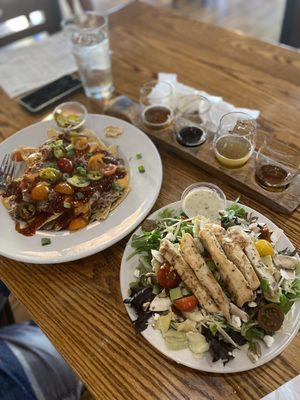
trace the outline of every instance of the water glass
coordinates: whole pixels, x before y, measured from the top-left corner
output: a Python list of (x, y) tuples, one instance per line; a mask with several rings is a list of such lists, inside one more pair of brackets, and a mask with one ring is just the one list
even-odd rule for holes
[(238, 112), (233, 112), (225, 114), (221, 119), (218, 130), (214, 138), (213, 145), (215, 156), (218, 162), (224, 166), (230, 168), (237, 168), (243, 166), (248, 161), (252, 154), (254, 149), (254, 142), (257, 129), (257, 125), (256, 120), (246, 113)]
[(174, 89), (173, 85), (168, 82), (153, 80), (143, 85), (140, 91), (140, 103), (143, 123), (151, 129), (163, 129), (169, 126), (173, 122), (174, 112)]
[(94, 12), (89, 11), (71, 19), (67, 20), (62, 23), (63, 28), (71, 42), (72, 52), (75, 58), (86, 96), (91, 98), (100, 99), (109, 97), (113, 91), (110, 53), (108, 29), (108, 17), (100, 15)]
[(265, 189), (271, 191), (281, 191), (286, 189), (300, 172), (300, 149), (294, 146), (292, 147), (289, 145), (274, 138), (272, 135), (264, 135), (260, 143), (257, 143), (257, 151), (255, 161), (255, 174), (257, 182)]

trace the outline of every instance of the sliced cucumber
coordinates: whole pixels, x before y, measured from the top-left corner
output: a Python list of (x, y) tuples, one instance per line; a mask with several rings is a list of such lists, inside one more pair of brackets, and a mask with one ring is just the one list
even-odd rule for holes
[(73, 186), (78, 187), (87, 187), (89, 184), (90, 182), (88, 181), (90, 180), (85, 177), (78, 175), (73, 175), (73, 176), (67, 179), (67, 182)]
[(170, 289), (169, 294), (170, 298), (172, 302), (175, 300), (180, 298), (183, 297), (180, 287), (175, 287), (177, 288)]

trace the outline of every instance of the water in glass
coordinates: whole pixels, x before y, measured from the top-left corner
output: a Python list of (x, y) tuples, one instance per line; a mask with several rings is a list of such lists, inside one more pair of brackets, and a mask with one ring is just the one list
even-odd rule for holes
[(71, 37), (72, 46), (72, 50), (77, 63), (80, 76), (86, 95), (93, 98), (104, 98), (109, 97), (113, 90), (111, 68), (110, 52), (107, 21), (107, 18), (91, 12), (88, 12), (72, 23), (67, 29)]

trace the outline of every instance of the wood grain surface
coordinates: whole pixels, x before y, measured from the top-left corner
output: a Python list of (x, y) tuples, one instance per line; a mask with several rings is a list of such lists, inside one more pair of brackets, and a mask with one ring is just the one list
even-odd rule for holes
[[(238, 374), (219, 375), (194, 371), (166, 359), (156, 351), (133, 329), (122, 302), (119, 286), (119, 267), (126, 239), (107, 250), (77, 262), (54, 265), (39, 265), (23, 264), (2, 258), (0, 262), (0, 276), (33, 316), (35, 320), (95, 396), (99, 400), (138, 400), (167, 399), (216, 400), (227, 399), (238, 400), (259, 399), (300, 373), (300, 339), (299, 334), (284, 352), (274, 360), (263, 366), (251, 371)], [(111, 36), (115, 85), (118, 91), (136, 99), (142, 83), (155, 77), (158, 71), (176, 72), (183, 83), (223, 96), (226, 100), (244, 107), (257, 108), (261, 110), (260, 124), (268, 131), (286, 129), (283, 139), (290, 143), (299, 142), (300, 109), (300, 54), (208, 25), (174, 16), (169, 13), (143, 4), (135, 3), (111, 18)], [(164, 171), (164, 179), (161, 192), (154, 209), (179, 199), (184, 187), (196, 181), (210, 181), (222, 187), (229, 199), (237, 198), (238, 191), (227, 186), (219, 179), (213, 178), (192, 164), (160, 148)], [(45, 117), (47, 113), (37, 116), (29, 115), (0, 91), (0, 134), (3, 139), (24, 127)], [(281, 215), (244, 196), (242, 202), (263, 213), (284, 229), (294, 244), (300, 248), (300, 212), (296, 211), (292, 216)], [(84, 98), (83, 93), (72, 97), (86, 104), (90, 112), (101, 111), (100, 106)], [(1, 227), (0, 239), (6, 230)]]

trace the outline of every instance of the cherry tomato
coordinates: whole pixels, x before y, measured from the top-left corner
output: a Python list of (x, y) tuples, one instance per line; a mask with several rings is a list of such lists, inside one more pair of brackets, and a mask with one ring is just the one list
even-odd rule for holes
[(157, 278), (158, 282), (162, 287), (167, 288), (169, 289), (174, 288), (179, 284), (181, 280), (179, 276), (173, 267), (168, 263), (163, 263), (157, 273)]
[(198, 302), (197, 298), (193, 295), (188, 296), (184, 297), (183, 297), (174, 301), (174, 304), (177, 309), (183, 312), (192, 312), (196, 307), (198, 303)]
[(78, 230), (84, 228), (86, 225), (87, 227), (88, 222), (85, 218), (81, 217), (77, 217), (72, 220), (71, 221), (69, 225), (69, 230), (72, 231)]
[(117, 166), (112, 164), (109, 164), (103, 168), (103, 175), (106, 176), (110, 176), (114, 174), (115, 174), (116, 170), (117, 170)]
[(279, 330), (284, 320), (284, 314), (280, 307), (277, 304), (271, 303), (261, 307), (258, 312), (257, 318), (258, 324), (263, 329), (268, 332), (274, 332)]
[(31, 198), (34, 200), (40, 201), (47, 200), (49, 195), (50, 190), (48, 186), (45, 182), (40, 182), (32, 189), (31, 194)]
[(55, 191), (59, 193), (69, 195), (73, 195), (74, 191), (72, 187), (67, 183), (58, 183), (54, 188)]
[(213, 258), (209, 255), (210, 256), (203, 256), (204, 259), (206, 263), (210, 262), (212, 259)]
[(57, 160), (58, 169), (59, 168), (61, 172), (66, 173), (72, 173), (74, 168), (72, 161), (66, 158), (61, 158)]
[(91, 156), (88, 162), (88, 170), (91, 171), (100, 171), (104, 164), (103, 160), (104, 156), (104, 154), (100, 153), (94, 154), (96, 155)]
[(89, 145), (88, 142), (87, 138), (83, 137), (80, 137), (80, 138), (75, 139), (73, 145), (74, 149), (77, 150), (81, 151), (87, 149)]
[(15, 150), (12, 156), (12, 159), (17, 162), (23, 161), (23, 160), (20, 150), (16, 150), (16, 152)]

